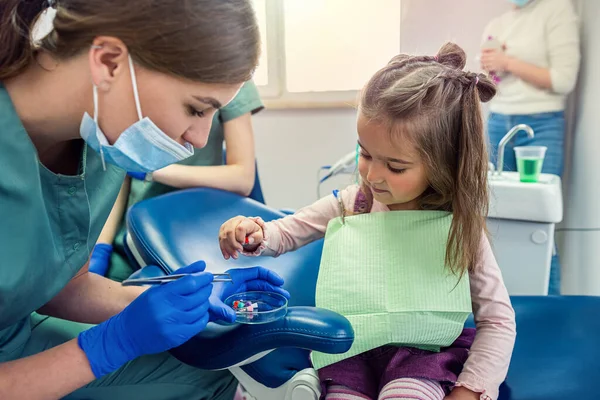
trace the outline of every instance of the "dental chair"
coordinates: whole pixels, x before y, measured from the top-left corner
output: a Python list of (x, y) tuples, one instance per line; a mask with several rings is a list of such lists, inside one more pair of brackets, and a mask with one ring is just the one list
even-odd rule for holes
[(137, 277), (146, 277), (164, 275), (200, 259), (205, 261), (210, 272), (223, 272), (230, 268), (260, 265), (275, 271), (286, 280), (285, 287), (291, 294), (286, 317), (278, 321), (262, 325), (222, 325), (211, 323), (204, 332), (172, 351), (173, 355), (185, 363), (207, 370), (229, 369), (247, 391), (247, 400), (317, 400), (321, 392), (318, 376), (311, 366), (309, 355), (311, 350), (329, 353), (342, 353), (349, 350), (355, 337), (348, 319), (328, 310), (315, 308), (315, 288), (322, 245), (322, 241), (315, 242), (299, 250), (277, 258), (265, 257), (241, 257), (237, 260), (225, 261), (218, 246), (218, 231), (224, 221), (239, 214), (259, 216), (267, 221), (285, 216), (282, 212), (273, 210), (254, 200), (223, 191), (202, 188), (175, 192), (144, 201), (130, 209), (127, 216), (128, 234), (126, 238), (126, 246), (132, 263), (142, 268), (133, 274)]
[[(207, 370), (229, 369), (248, 392), (247, 400), (315, 400), (319, 398), (320, 388), (318, 378), (309, 361), (309, 350), (341, 354), (351, 348), (354, 333), (348, 321), (336, 313), (314, 307), (315, 289), (322, 245), (319, 241), (277, 258), (264, 257), (245, 257), (232, 261), (224, 261), (218, 246), (217, 232), (223, 222), (236, 215), (260, 216), (267, 221), (285, 215), (255, 201), (226, 192), (210, 189), (190, 189), (161, 196), (141, 202), (132, 207), (127, 215), (128, 235), (126, 243), (135, 262), (142, 268), (134, 275), (143, 276), (161, 275), (200, 259), (206, 260), (209, 272), (222, 272), (230, 268), (259, 265), (272, 269), (284, 277), (285, 287), (291, 294), (289, 313), (286, 318), (271, 324), (226, 326), (211, 324), (207, 330), (172, 352), (175, 357), (188, 364)], [(600, 370), (597, 366), (600, 355), (600, 297), (562, 297), (532, 296), (511, 298), (517, 317), (517, 340), (507, 379), (500, 390), (500, 400), (562, 400), (597, 398)], [(466, 325), (473, 325), (472, 318)]]

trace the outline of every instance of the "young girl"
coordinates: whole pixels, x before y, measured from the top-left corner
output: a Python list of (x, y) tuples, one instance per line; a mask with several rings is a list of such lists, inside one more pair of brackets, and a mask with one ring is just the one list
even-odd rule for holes
[[(359, 171), (362, 184), (349, 187), (339, 194), (344, 208), (354, 214), (396, 211), (433, 210), (450, 212), (452, 219), (445, 248), (446, 266), (459, 277), (469, 278), (472, 306), (477, 327), (476, 334), (466, 328), (452, 345), (433, 352), (407, 347), (382, 346), (318, 370), (328, 399), (460, 399), (497, 399), (499, 386), (505, 379), (516, 335), (514, 313), (496, 261), (485, 233), (485, 218), (488, 203), (487, 182), (487, 156), (480, 101), (488, 101), (495, 95), (495, 87), (485, 76), (463, 71), (466, 59), (464, 51), (454, 44), (445, 44), (435, 57), (399, 55), (374, 75), (363, 90), (357, 120), (358, 142), (360, 146)], [(247, 255), (280, 255), (324, 236), (328, 223), (343, 213), (337, 199), (331, 195), (283, 219), (265, 223), (258, 218), (235, 217), (221, 227), (219, 241), (225, 259), (236, 258), (239, 251)]]

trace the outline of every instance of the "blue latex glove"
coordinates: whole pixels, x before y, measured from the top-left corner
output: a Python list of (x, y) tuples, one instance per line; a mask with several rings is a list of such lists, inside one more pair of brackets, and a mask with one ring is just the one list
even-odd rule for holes
[(144, 181), (146, 177), (146, 173), (142, 172), (127, 172), (127, 175), (135, 179)]
[(85, 353), (95, 376), (99, 378), (117, 369), (127, 362), (143, 355), (159, 353), (181, 345), (204, 329), (209, 321), (209, 296), (211, 296), (213, 275), (204, 271), (206, 265), (202, 260), (177, 271), (179, 273), (194, 274), (175, 281), (148, 289), (120, 313), (100, 324), (80, 333), (78, 337), (78, 344)]
[(211, 321), (217, 321), (234, 322), (236, 317), (235, 311), (223, 302), (226, 298), (234, 294), (249, 291), (262, 291), (279, 293), (289, 299), (291, 294), (281, 287), (285, 281), (281, 277), (274, 272), (263, 267), (253, 267), (251, 268), (241, 268), (228, 270), (233, 282), (219, 282), (213, 284), (214, 288), (209, 300), (210, 304), (209, 315)]
[(113, 249), (112, 245), (108, 244), (98, 243), (94, 248), (90, 258), (89, 267), (89, 272), (95, 273), (102, 276), (105, 276), (110, 264), (110, 260)]

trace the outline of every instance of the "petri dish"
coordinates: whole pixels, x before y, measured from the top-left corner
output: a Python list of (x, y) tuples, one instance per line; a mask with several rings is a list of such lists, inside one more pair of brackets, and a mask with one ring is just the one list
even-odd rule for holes
[(260, 291), (251, 291), (238, 293), (228, 297), (224, 302), (228, 306), (233, 308), (236, 313), (236, 322), (243, 324), (263, 324), (272, 322), (283, 318), (287, 313), (288, 299), (279, 293)]

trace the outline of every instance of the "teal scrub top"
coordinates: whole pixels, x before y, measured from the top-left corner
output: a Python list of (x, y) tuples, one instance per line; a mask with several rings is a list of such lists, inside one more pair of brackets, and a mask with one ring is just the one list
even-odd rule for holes
[(54, 174), (40, 163), (36, 150), (24, 128), (3, 85), (0, 82), (0, 362), (18, 359), (31, 333), (30, 314), (45, 304), (58, 294), (85, 264), (111, 210), (126, 172), (109, 164), (104, 171), (99, 155), (86, 146), (82, 146), (79, 174), (74, 176)]

